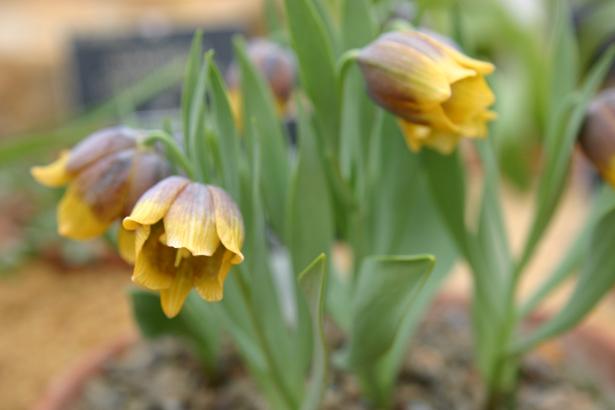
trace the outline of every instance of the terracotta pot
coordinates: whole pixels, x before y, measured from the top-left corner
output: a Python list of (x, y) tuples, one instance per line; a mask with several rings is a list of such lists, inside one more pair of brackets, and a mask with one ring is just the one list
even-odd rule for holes
[[(586, 325), (581, 325), (565, 335), (547, 343), (541, 347), (548, 354), (561, 354), (577, 363), (583, 363), (587, 373), (600, 389), (615, 400), (615, 339), (602, 332), (598, 328)], [(80, 395), (87, 382), (94, 376), (101, 371), (106, 362), (118, 356), (134, 345), (140, 339), (134, 334), (126, 334), (107, 345), (88, 354), (84, 357), (73, 367), (53, 381), (39, 402), (34, 406), (33, 410), (65, 410)], [(467, 309), (467, 298), (448, 294), (436, 298), (428, 314), (437, 314), (439, 309), (448, 309), (452, 306), (459, 309)], [(534, 327), (545, 320), (550, 316), (545, 314), (537, 314), (532, 316), (526, 326)]]

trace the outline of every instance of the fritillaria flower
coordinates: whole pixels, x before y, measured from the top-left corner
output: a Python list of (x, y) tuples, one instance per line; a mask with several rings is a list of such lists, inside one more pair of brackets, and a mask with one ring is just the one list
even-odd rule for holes
[(169, 174), (169, 167), (166, 159), (157, 152), (155, 148), (141, 145), (140, 141), (144, 135), (141, 131), (123, 127), (115, 127), (102, 130), (90, 135), (71, 150), (62, 152), (59, 158), (49, 165), (33, 167), (30, 172), (38, 182), (46, 186), (58, 187), (67, 185), (67, 189), (59, 204), (57, 213), (59, 234), (70, 238), (82, 240), (94, 238), (104, 233), (113, 222), (129, 214), (139, 197), (150, 187)]
[(586, 115), (585, 121), (579, 137), (580, 144), (585, 154), (597, 169), (605, 180), (611, 185), (615, 187), (615, 89), (607, 89), (596, 96), (589, 106)]
[(122, 256), (129, 262), (134, 263), (133, 282), (151, 290), (160, 292), (162, 308), (167, 317), (174, 317), (179, 313), (192, 287), (207, 301), (220, 301), (223, 297), (223, 285), (228, 272), (232, 265), (241, 263), (244, 259), (241, 250), (244, 238), (243, 220), (239, 209), (227, 193), (219, 187), (192, 182), (184, 177), (172, 176), (161, 181), (146, 192), (136, 204), (131, 214), (124, 219), (119, 243)]
[[(295, 84), (296, 70), (294, 55), (289, 51), (277, 44), (268, 40), (261, 38), (249, 40), (247, 47), (247, 56), (255, 67), (262, 75), (267, 82), (274, 96), (278, 113), (280, 116), (284, 116), (287, 111), (288, 102)], [(241, 117), (240, 108), (241, 107), (240, 84), (240, 78), (239, 69), (236, 63), (232, 63), (226, 74), (226, 81), (228, 85), (230, 102), (235, 116), (238, 121)]]
[(358, 61), (370, 95), (375, 102), (398, 117), (408, 146), (414, 151), (419, 151), (424, 145), (445, 154), (452, 152), (462, 137), (484, 137), (487, 133), (486, 123), (496, 115), (487, 108), (496, 100), (484, 77), (495, 69), (492, 64), (467, 57), (449, 44), (423, 32), (409, 30), (385, 33), (358, 53)]

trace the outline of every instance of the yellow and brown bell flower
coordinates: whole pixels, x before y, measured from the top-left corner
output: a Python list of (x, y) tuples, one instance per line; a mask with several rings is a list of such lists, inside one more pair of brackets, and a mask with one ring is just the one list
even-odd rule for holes
[[(254, 66), (261, 74), (267, 82), (275, 99), (278, 114), (283, 118), (287, 113), (288, 105), (296, 80), (296, 65), (294, 55), (288, 50), (273, 42), (263, 38), (256, 38), (249, 41), (246, 49), (248, 58)], [(229, 100), (236, 120), (239, 124), (241, 117), (241, 107), (240, 76), (239, 69), (236, 63), (232, 63), (227, 70), (225, 78), (229, 89)]]
[(145, 135), (144, 132), (125, 127), (114, 127), (101, 130), (90, 135), (71, 150), (62, 152), (56, 161), (46, 166), (33, 167), (30, 172), (38, 182), (48, 187), (59, 187), (67, 185), (66, 191), (59, 204), (57, 213), (59, 234), (73, 239), (84, 240), (93, 238), (104, 233), (113, 222), (129, 214), (139, 197), (149, 188), (170, 173), (169, 165), (164, 157), (159, 154), (155, 148), (143, 146), (140, 142)]
[(121, 256), (134, 265), (133, 282), (151, 290), (160, 292), (161, 305), (166, 316), (171, 318), (178, 314), (192, 288), (196, 288), (201, 297), (208, 301), (220, 301), (223, 297), (224, 281), (231, 266), (242, 262), (244, 257), (241, 251), (244, 239), (244, 230), (242, 216), (237, 206), (228, 194), (220, 188), (191, 181), (183, 177), (171, 176), (161, 181), (146, 192), (136, 204), (131, 214), (124, 219), (119, 242)]
[(590, 104), (587, 110), (586, 117), (579, 138), (580, 145), (588, 159), (590, 160), (600, 173), (603, 178), (611, 185), (615, 188), (615, 87), (601, 92)]
[(358, 62), (367, 85), (368, 92), (374, 101), (398, 117), (408, 146), (414, 151), (419, 151), (424, 145), (445, 154), (452, 152), (462, 137), (484, 137), (487, 133), (486, 123), (496, 116), (488, 107), (494, 103), (495, 98), (484, 77), (495, 69), (492, 64), (467, 57), (450, 45), (432, 35), (420, 31), (409, 30), (386, 33), (358, 52)]

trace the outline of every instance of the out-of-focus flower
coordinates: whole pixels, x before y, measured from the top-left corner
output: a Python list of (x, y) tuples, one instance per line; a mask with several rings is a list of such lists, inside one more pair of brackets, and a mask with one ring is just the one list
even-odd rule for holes
[(223, 297), (223, 285), (230, 267), (243, 261), (242, 247), (244, 238), (243, 220), (239, 209), (227, 193), (219, 187), (192, 182), (184, 177), (172, 176), (163, 180), (146, 192), (136, 204), (130, 216), (124, 219), (119, 242), (121, 256), (135, 265), (132, 280), (143, 287), (160, 292), (162, 308), (167, 317), (175, 317), (179, 312), (193, 286), (206, 301), (220, 301)]
[(588, 158), (598, 170), (604, 179), (611, 185), (615, 187), (615, 87), (604, 91), (597, 95), (588, 107), (584, 124), (579, 137), (579, 141), (582, 148)]
[[(282, 117), (286, 115), (289, 101), (295, 84), (296, 70), (296, 65), (294, 56), (291, 52), (277, 44), (268, 40), (261, 38), (257, 38), (249, 41), (247, 45), (247, 53), (248, 57), (257, 70), (261, 73), (267, 82), (274, 96), (278, 113)], [(229, 67), (226, 73), (226, 80), (229, 90), (229, 99), (236, 120), (239, 124), (241, 117), (240, 73), (237, 63), (233, 62)]]
[(168, 175), (170, 170), (167, 161), (153, 148), (140, 145), (139, 141), (144, 136), (143, 132), (124, 127), (115, 127), (99, 131), (89, 136), (69, 151), (64, 151), (56, 161), (46, 166), (38, 166), (31, 169), (32, 176), (41, 184), (52, 187), (68, 186), (66, 192), (59, 204), (57, 213), (59, 234), (70, 238), (82, 240), (94, 238), (102, 233), (116, 220), (128, 215), (140, 196), (153, 185)]
[(484, 137), (487, 133), (486, 122), (494, 118), (495, 114), (487, 108), (494, 103), (495, 98), (484, 77), (494, 70), (493, 64), (469, 58), (441, 40), (422, 32), (409, 30), (385, 33), (358, 53), (358, 61), (370, 95), (375, 102), (399, 117), (401, 126), (408, 145), (413, 151), (419, 151), (424, 145), (444, 153), (452, 152), (462, 137)]

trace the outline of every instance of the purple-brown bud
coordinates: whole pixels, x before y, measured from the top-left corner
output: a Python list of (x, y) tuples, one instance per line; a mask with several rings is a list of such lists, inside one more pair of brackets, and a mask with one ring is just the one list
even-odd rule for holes
[(73, 239), (89, 239), (100, 235), (116, 220), (128, 215), (139, 198), (146, 190), (170, 173), (170, 168), (166, 160), (155, 148), (143, 146), (139, 141), (145, 136), (144, 132), (124, 127), (115, 127), (102, 130), (90, 135), (71, 150), (63, 152), (59, 159), (47, 166), (32, 167), (31, 173), (39, 183), (47, 186), (56, 187), (67, 185), (67, 190), (58, 207), (58, 229), (61, 234)]
[[(286, 108), (294, 87), (296, 79), (296, 65), (294, 55), (288, 50), (273, 42), (263, 38), (257, 38), (249, 41), (247, 45), (247, 55), (251, 62), (266, 80), (276, 100), (278, 112), (282, 115), (286, 112)], [(239, 92), (240, 84), (239, 69), (236, 63), (232, 63), (227, 71), (226, 75), (226, 79), (231, 95), (231, 99), (237, 116), (239, 106)]]
[(588, 107), (584, 124), (579, 137), (579, 143), (585, 154), (597, 169), (605, 180), (611, 185), (615, 187), (615, 87), (604, 91), (597, 95)]

